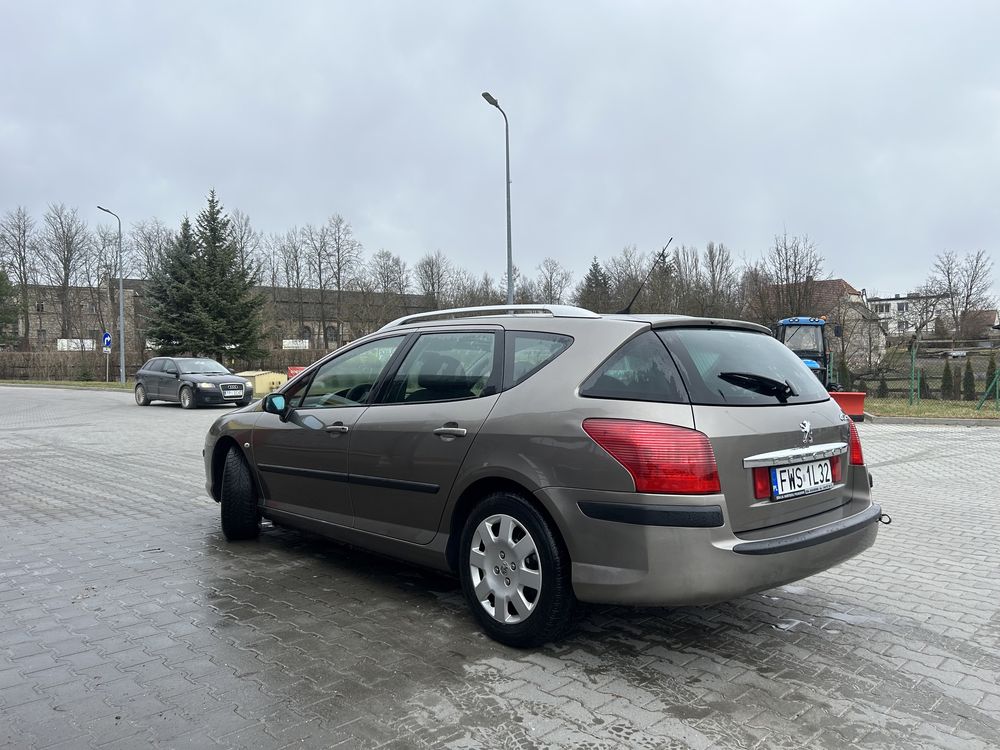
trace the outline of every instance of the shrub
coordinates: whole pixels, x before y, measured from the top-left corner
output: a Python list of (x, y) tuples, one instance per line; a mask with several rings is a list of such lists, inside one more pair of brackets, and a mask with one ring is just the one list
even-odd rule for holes
[(887, 382), (884, 375), (880, 377), (876, 393), (877, 397), (882, 398), (887, 398), (889, 395), (889, 390)]
[(926, 369), (921, 369), (919, 372), (919, 396), (922, 401), (933, 398)]
[(944, 400), (951, 400), (954, 396), (954, 388), (953, 379), (950, 362), (946, 360), (942, 374), (941, 387), (941, 398)]
[(962, 399), (968, 401), (975, 401), (977, 398), (976, 392), (975, 377), (972, 365), (971, 359), (967, 359), (965, 369), (962, 380)]

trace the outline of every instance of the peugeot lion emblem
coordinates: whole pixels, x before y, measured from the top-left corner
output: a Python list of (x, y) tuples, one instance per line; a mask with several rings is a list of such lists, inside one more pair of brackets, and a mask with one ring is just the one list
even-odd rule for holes
[(799, 426), (802, 433), (802, 444), (805, 446), (812, 444), (813, 440), (812, 428), (810, 422), (804, 419)]

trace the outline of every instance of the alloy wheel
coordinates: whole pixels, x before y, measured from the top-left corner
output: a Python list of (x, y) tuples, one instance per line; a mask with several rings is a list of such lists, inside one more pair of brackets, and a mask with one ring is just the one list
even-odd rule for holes
[(526, 528), (515, 517), (505, 514), (496, 514), (488, 517), (479, 524), (472, 538), (469, 563), (475, 595), (484, 610), (500, 623), (508, 625), (522, 622), (533, 612), (538, 602), (542, 584), (542, 573), (535, 542)]

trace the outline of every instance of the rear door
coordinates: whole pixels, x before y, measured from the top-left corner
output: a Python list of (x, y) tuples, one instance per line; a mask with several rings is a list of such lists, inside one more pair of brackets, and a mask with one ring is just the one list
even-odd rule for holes
[(360, 417), (352, 435), (350, 450), (350, 491), (358, 529), (419, 544), (429, 543), (434, 536), (456, 476), (478, 432), (499, 397), (502, 336), (500, 329), (481, 329), (423, 333), (414, 343), (374, 404)]
[[(802, 518), (839, 507), (850, 500), (847, 459), (849, 428), (842, 414), (816, 377), (788, 348), (766, 334), (746, 330), (707, 328), (671, 328), (658, 331), (677, 365), (692, 402), (695, 427), (709, 437), (716, 457), (720, 482), (732, 529), (736, 532), (756, 530)], [(754, 470), (758, 470), (758, 482), (755, 486)]]
[(152, 399), (159, 398), (158, 394), (161, 380), (163, 376), (162, 370), (164, 362), (163, 358), (154, 358), (141, 371), (140, 376), (148, 398)]

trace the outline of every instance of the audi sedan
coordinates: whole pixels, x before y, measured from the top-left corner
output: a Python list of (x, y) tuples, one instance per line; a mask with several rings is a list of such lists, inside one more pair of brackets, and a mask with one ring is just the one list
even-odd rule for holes
[(184, 409), (192, 409), (202, 405), (231, 404), (246, 406), (253, 400), (253, 382), (233, 374), (226, 367), (214, 360), (204, 358), (158, 357), (147, 361), (137, 373), (134, 394), (136, 403), (140, 406), (147, 406), (153, 401), (179, 402)]
[(321, 360), (256, 405), (220, 416), (207, 435), (204, 453), (207, 491), (221, 504), (222, 531), (230, 541), (255, 538), (263, 519), (457, 574), (472, 613), (486, 632), (503, 643), (525, 647), (556, 639), (572, 623), (575, 601), (663, 606), (708, 604), (779, 586), (840, 564), (874, 544), (881, 508), (871, 500), (871, 484), (857, 430), (802, 361), (759, 325), (739, 321), (660, 315), (609, 316), (561, 306), (516, 306), (423, 313), (403, 318)]

